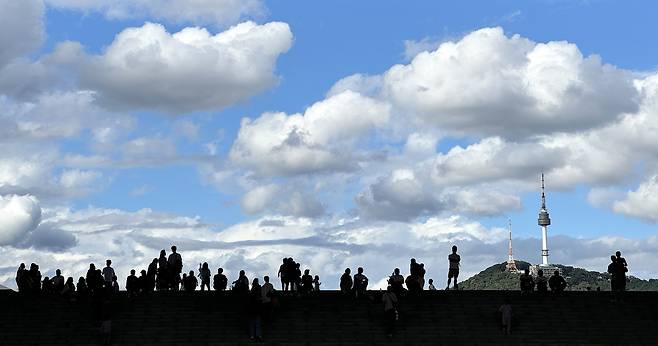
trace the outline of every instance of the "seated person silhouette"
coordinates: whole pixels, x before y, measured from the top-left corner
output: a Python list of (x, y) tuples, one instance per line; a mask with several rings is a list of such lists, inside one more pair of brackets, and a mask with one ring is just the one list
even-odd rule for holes
[(146, 292), (148, 287), (148, 279), (146, 270), (141, 270), (140, 272), (140, 276), (138, 279), (138, 291), (141, 292)]
[(529, 274), (529, 270), (527, 267), (524, 271), (524, 274), (521, 275), (519, 279), (521, 292), (524, 293), (529, 293), (533, 291), (535, 286), (535, 283), (533, 277)]
[(198, 281), (196, 277), (195, 276), (194, 271), (190, 270), (183, 283), (184, 289), (187, 292), (191, 292), (195, 291), (198, 285)]
[(557, 293), (561, 292), (565, 290), (567, 286), (566, 280), (560, 275), (559, 270), (556, 270), (549, 280), (549, 286), (552, 292)]
[(85, 295), (88, 293), (88, 289), (87, 284), (84, 277), (79, 277), (79, 279), (76, 285), (76, 289), (79, 296), (81, 295)]
[(433, 279), (429, 279), (428, 283), (429, 283), (428, 289), (431, 291), (435, 291), (437, 290), (433, 283)]
[(404, 290), (403, 286), (405, 281), (404, 277), (400, 274), (400, 270), (399, 268), (395, 268), (393, 274), (389, 277), (389, 281), (388, 282), (391, 287), (393, 292), (397, 295), (400, 295)]
[(46, 294), (50, 294), (54, 292), (54, 287), (52, 283), (52, 282), (48, 276), (45, 276), (42, 282), (41, 289), (42, 293)]
[(237, 280), (233, 282), (233, 291), (237, 293), (244, 294), (248, 293), (249, 291), (249, 281), (245, 274), (245, 270), (240, 270), (238, 279)]
[(346, 268), (340, 279), (340, 289), (343, 294), (350, 294), (353, 286), (353, 281), (351, 275), (351, 270), (348, 268)]
[(213, 278), (213, 288), (217, 291), (224, 291), (227, 287), (227, 278), (223, 273), (223, 268), (219, 268), (217, 273)]
[(535, 279), (536, 287), (538, 292), (547, 292), (548, 290), (548, 281), (544, 274), (543, 270), (539, 269), (538, 272), (537, 278)]
[(305, 269), (304, 274), (301, 278), (301, 292), (305, 294), (307, 294), (313, 291), (313, 278), (310, 274), (310, 270), (309, 269)]
[(127, 277), (125, 286), (126, 290), (131, 297), (137, 295), (139, 291), (139, 280), (137, 276), (135, 275), (136, 273), (135, 269), (132, 269), (129, 276)]

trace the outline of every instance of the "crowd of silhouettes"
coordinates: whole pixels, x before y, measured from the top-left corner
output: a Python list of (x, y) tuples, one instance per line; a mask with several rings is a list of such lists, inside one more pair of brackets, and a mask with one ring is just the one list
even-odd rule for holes
[[(212, 289), (219, 292), (230, 290), (244, 299), (250, 339), (262, 340), (262, 322), (271, 320), (278, 294), (268, 276), (264, 276), (262, 286), (258, 277), (250, 281), (244, 270), (240, 270), (237, 279), (228, 287), (228, 279), (221, 267), (213, 277), (208, 262), (199, 263), (197, 276), (193, 270), (183, 274), (183, 260), (176, 247), (171, 245), (171, 253), (167, 256), (166, 250), (161, 250), (159, 258), (154, 258), (145, 270), (141, 270), (138, 277), (136, 270), (132, 269), (125, 282), (125, 289), (131, 298), (154, 291), (195, 291), (200, 286), (201, 291)], [(85, 277), (78, 278), (77, 285), (72, 277), (65, 278), (59, 268), (53, 277), (42, 277), (38, 264), (32, 263), (28, 270), (24, 263), (20, 264), (16, 274), (16, 283), (20, 292), (53, 294), (59, 294), (66, 297), (91, 296), (93, 304), (100, 305), (103, 297), (109, 297), (120, 289), (116, 273), (112, 266), (112, 261), (108, 259), (101, 270), (91, 263)], [(395, 323), (399, 318), (398, 305), (401, 297), (424, 291), (426, 270), (424, 263), (418, 263), (415, 258), (410, 258), (408, 277), (403, 276), (399, 268), (395, 268), (387, 281), (387, 290), (380, 295), (384, 308), (385, 333), (391, 337), (395, 334)], [(277, 274), (281, 282), (282, 294), (305, 296), (320, 290), (321, 281), (318, 275), (313, 276), (308, 268), (301, 272), (301, 264), (290, 257), (284, 258)], [(536, 291), (540, 293), (551, 291), (557, 294), (565, 290), (568, 284), (558, 269), (549, 277), (544, 276), (544, 271), (540, 269), (534, 278), (527, 267), (519, 278), (519, 288), (524, 295)], [(353, 276), (350, 268), (346, 268), (339, 281), (340, 290), (346, 297), (374, 299), (375, 295), (368, 296), (368, 280), (363, 267), (359, 267)], [(612, 257), (608, 269), (611, 279), (611, 289), (615, 292), (625, 291), (627, 263), (618, 250)], [(454, 290), (458, 289), (458, 279), (461, 258), (455, 245), (448, 257), (448, 279), (446, 290), (453, 284)], [(500, 309), (504, 334), (510, 334), (512, 310), (511, 302), (507, 299)], [(436, 291), (433, 279), (428, 280), (428, 290)], [(104, 317), (103, 328), (108, 328), (109, 317)]]

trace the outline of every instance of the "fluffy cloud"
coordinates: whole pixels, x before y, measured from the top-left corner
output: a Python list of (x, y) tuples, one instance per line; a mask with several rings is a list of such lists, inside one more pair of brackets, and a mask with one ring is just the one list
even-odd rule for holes
[(212, 36), (205, 28), (189, 27), (173, 34), (168, 33), (162, 25), (147, 23), (143, 26), (123, 30), (101, 55), (86, 57), (80, 70), (82, 85), (98, 91), (100, 100), (106, 105), (116, 108), (154, 109), (171, 113), (183, 113), (197, 110), (220, 109), (241, 101), (274, 85), (277, 81), (274, 70), (277, 57), (288, 50), (292, 43), (292, 34), (287, 24), (276, 22), (259, 25), (252, 22), (245, 22), (232, 27), (218, 34)]
[(92, 11), (104, 13), (108, 18), (117, 19), (139, 18), (150, 17), (177, 23), (187, 23), (221, 25), (231, 24), (246, 16), (261, 16), (265, 10), (261, 0), (46, 0), (47, 4), (53, 7), (87, 12)]
[[(200, 219), (156, 212), (146, 209), (132, 212), (110, 209), (91, 208), (77, 211), (65, 208), (45, 209), (42, 225), (33, 233), (51, 229), (63, 232), (54, 236), (60, 246), (2, 246), (3, 255), (0, 259), (0, 268), (9, 268), (13, 270), (0, 271), (0, 283), (13, 287), (14, 268), (21, 262), (35, 262), (40, 264), (44, 275), (50, 275), (57, 268), (61, 268), (66, 276), (83, 276), (89, 263), (101, 263), (110, 257), (119, 276), (125, 278), (131, 269), (142, 269), (162, 250), (174, 243), (179, 247), (186, 270), (195, 270), (200, 262), (208, 261), (212, 268), (224, 267), (229, 277), (234, 278), (241, 269), (246, 270), (249, 277), (275, 275), (282, 257), (292, 256), (315, 274), (319, 274), (326, 289), (337, 288), (339, 276), (345, 267), (363, 266), (373, 285), (383, 280), (397, 266), (405, 272), (410, 258), (414, 257), (425, 264), (428, 271), (427, 277), (436, 279), (444, 276), (447, 269), (447, 256), (453, 243), (458, 245), (462, 258), (462, 275), (464, 279), (495, 263), (503, 262), (507, 255), (506, 229), (500, 228), (488, 228), (477, 222), (460, 216), (436, 217), (413, 223), (385, 222), (363, 222), (357, 219), (343, 220), (314, 220), (306, 218), (271, 216), (236, 224), (220, 231), (216, 225), (204, 224)], [(553, 262), (604, 271), (610, 252), (620, 248), (631, 265), (631, 274), (646, 277), (658, 275), (655, 269), (658, 263), (653, 255), (658, 248), (658, 240), (654, 237), (639, 240), (604, 237), (593, 239), (577, 239), (566, 236), (551, 236), (550, 241)], [(539, 262), (540, 240), (535, 238), (514, 240), (516, 258)], [(66, 233), (70, 241), (62, 241)]]
[(42, 0), (23, 0), (21, 1), (2, 1), (0, 4), (0, 48), (0, 68), (13, 59), (24, 55), (31, 52), (40, 46), (44, 37), (43, 20), (44, 7)]
[(506, 37), (501, 28), (487, 28), (472, 32), (457, 42), (443, 42), (436, 51), (419, 53), (408, 65), (395, 65), (385, 73), (383, 83), (384, 95), (405, 111), (416, 115), (423, 124), (430, 124), (462, 134), (471, 134), (516, 137), (560, 131), (570, 131), (586, 129), (615, 120), (622, 113), (636, 110), (637, 93), (629, 73), (601, 63), (597, 56), (584, 57), (575, 45), (565, 42), (536, 43), (517, 35)]
[(256, 187), (246, 192), (241, 201), (241, 206), (244, 211), (250, 214), (258, 214), (266, 211), (271, 213), (296, 216), (297, 217), (318, 217), (324, 215), (325, 211), (323, 205), (310, 195), (301, 191), (299, 191), (291, 187), (284, 187), (274, 184), (270, 184)]
[(654, 223), (658, 220), (658, 176), (653, 175), (639, 185), (639, 187), (634, 191), (629, 191), (624, 199), (614, 202), (613, 206), (613, 210), (620, 213), (633, 217), (635, 217)]
[(351, 91), (344, 91), (312, 105), (302, 114), (266, 113), (254, 120), (243, 118), (239, 132), (229, 155), (234, 164), (251, 169), (262, 175), (293, 175), (313, 173), (350, 170), (355, 168), (355, 160), (351, 155), (352, 148), (359, 136), (369, 131), (386, 125), (391, 113), (388, 105)]
[(14, 244), (22, 240), (26, 235), (37, 227), (41, 219), (41, 208), (37, 199), (32, 196), (27, 195), (23, 196), (14, 195), (0, 196), (0, 245), (9, 245)]

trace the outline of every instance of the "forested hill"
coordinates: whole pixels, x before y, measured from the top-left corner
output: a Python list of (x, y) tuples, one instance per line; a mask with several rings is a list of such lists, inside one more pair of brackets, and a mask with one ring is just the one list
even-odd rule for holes
[[(522, 261), (516, 261), (516, 265), (520, 272), (516, 274), (505, 271), (506, 263), (496, 264), (460, 283), (460, 288), (466, 290), (515, 290), (519, 289), (519, 276), (524, 269), (529, 267), (530, 263)], [(569, 266), (555, 265), (562, 268), (562, 272), (568, 284), (568, 290), (585, 290), (589, 287), (595, 291), (599, 286), (601, 290), (610, 290), (609, 274), (590, 271), (580, 268), (576, 268)], [(627, 285), (627, 290), (641, 291), (654, 290), (658, 290), (658, 279), (643, 280), (630, 275)]]

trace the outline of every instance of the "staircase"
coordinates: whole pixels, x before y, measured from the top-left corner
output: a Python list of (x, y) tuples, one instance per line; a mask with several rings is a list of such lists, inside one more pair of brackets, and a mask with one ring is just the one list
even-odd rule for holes
[[(625, 292), (622, 303), (614, 302), (609, 292), (566, 292), (560, 297), (531, 295), (523, 296), (518, 292), (492, 291), (434, 291), (400, 298), (399, 317), (395, 338), (388, 340), (383, 329), (383, 306), (378, 300), (380, 293), (372, 290), (370, 299), (353, 300), (335, 291), (325, 291), (306, 297), (282, 296), (271, 321), (264, 323), (264, 345), (315, 345), (422, 345), (455, 344), (483, 345), (490, 344), (525, 345), (658, 344), (658, 292)], [(248, 339), (243, 299), (228, 292), (191, 292), (162, 292), (131, 298), (123, 291), (108, 302), (88, 298), (72, 301), (58, 297), (29, 296), (12, 292), (0, 292), (0, 345), (96, 345), (100, 344), (99, 321), (102, 316), (112, 316), (112, 345), (246, 345), (254, 343)], [(514, 314), (512, 335), (506, 336), (501, 333), (497, 310), (506, 296), (511, 297)]]

